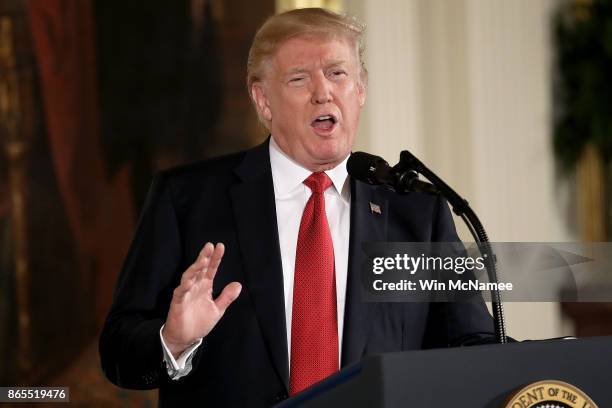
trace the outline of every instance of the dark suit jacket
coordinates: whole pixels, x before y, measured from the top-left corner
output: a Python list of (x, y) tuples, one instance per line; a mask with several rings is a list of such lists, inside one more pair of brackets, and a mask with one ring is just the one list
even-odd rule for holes
[[(267, 406), (286, 398), (289, 378), (282, 273), (268, 141), (251, 150), (166, 171), (155, 177), (136, 235), (117, 284), (114, 301), (100, 339), (100, 352), (103, 371), (112, 382), (123, 387), (139, 389), (159, 388), (160, 406)], [(386, 190), (351, 180), (351, 217), (349, 260), (342, 353), (342, 367), (358, 361), (362, 356), (376, 353), (458, 345), (490, 339), (493, 329), (491, 318), (483, 303), (366, 303), (359, 301), (361, 241), (458, 241), (449, 208), (439, 197), (416, 193), (400, 196)], [(226, 253), (214, 282), (214, 297), (231, 281), (243, 282), (242, 293), (207, 337), (193, 358), (193, 372), (176, 381), (168, 379), (158, 332), (166, 317), (173, 290), (179, 283), (182, 272), (195, 260), (206, 241), (226, 243)], [(369, 202), (380, 204), (382, 215), (371, 212)]]

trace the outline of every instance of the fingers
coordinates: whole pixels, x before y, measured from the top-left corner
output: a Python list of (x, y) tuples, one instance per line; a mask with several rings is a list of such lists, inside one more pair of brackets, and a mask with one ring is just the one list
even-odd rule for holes
[(200, 281), (205, 278), (212, 280), (214, 279), (222, 258), (224, 254), (225, 248), (223, 243), (218, 243), (216, 246), (209, 242), (204, 245), (195, 262), (185, 271), (181, 277), (181, 281), (178, 287), (174, 291), (174, 296), (179, 303), (182, 300), (196, 282)]
[(211, 242), (207, 242), (202, 249), (199, 254), (197, 260), (196, 258), (196, 263), (200, 261), (203, 261), (209, 258), (213, 252), (215, 248), (215, 247)]
[(198, 255), (196, 260), (183, 274), (181, 280), (181, 285), (191, 279), (198, 278), (202, 278), (208, 267), (211, 261), (211, 257), (215, 251), (215, 247), (212, 243), (208, 242), (204, 246)]
[(215, 247), (211, 242), (207, 242), (202, 249), (199, 254), (196, 260), (192, 266), (195, 269), (197, 277), (201, 279), (206, 271), (206, 269), (209, 265), (211, 256), (214, 251)]
[(205, 245), (200, 252), (194, 263), (190, 265), (186, 271), (183, 274), (181, 278), (181, 285), (192, 279), (197, 277), (203, 269), (207, 267), (209, 262), (210, 256), (214, 250), (213, 244), (209, 242), (205, 244)]
[(216, 246), (209, 242), (204, 245), (195, 262), (185, 271), (181, 277), (181, 281), (179, 285), (175, 290), (175, 295), (182, 298), (196, 282), (204, 278), (213, 279), (219, 266), (224, 253), (225, 248), (222, 243), (218, 243)]
[(215, 247), (213, 252), (210, 257), (210, 258), (206, 272), (206, 277), (212, 280), (214, 279), (222, 258), (224, 254), (225, 248), (223, 243), (218, 243)]
[(239, 282), (231, 282), (225, 287), (220, 295), (215, 299), (215, 303), (221, 313), (224, 313), (227, 308), (231, 303), (237, 299), (241, 292), (242, 286)]
[(196, 261), (190, 268), (194, 268), (197, 279), (207, 278), (213, 280), (224, 254), (225, 248), (223, 243), (219, 243), (215, 246), (211, 242), (206, 243)]

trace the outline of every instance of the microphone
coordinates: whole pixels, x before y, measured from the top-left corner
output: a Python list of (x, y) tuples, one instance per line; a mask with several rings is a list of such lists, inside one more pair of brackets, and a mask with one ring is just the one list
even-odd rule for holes
[(347, 172), (354, 178), (372, 185), (386, 185), (392, 187), (397, 193), (418, 192), (423, 192), (433, 194), (439, 194), (438, 189), (433, 185), (418, 179), (418, 173), (412, 169), (404, 168), (401, 163), (392, 167), (382, 158), (378, 156), (363, 152), (353, 152), (349, 158), (347, 165)]
[[(479, 244), (479, 250), (487, 260), (485, 264), (490, 282), (498, 282), (495, 260), (495, 256), (490, 246), (488, 237), (482, 224), (468, 202), (463, 198), (418, 159), (408, 151), (404, 150), (400, 154), (400, 162), (392, 167), (381, 157), (362, 152), (354, 152), (349, 158), (347, 164), (348, 173), (356, 179), (374, 185), (389, 185), (398, 193), (418, 191), (441, 195), (450, 203), (456, 215), (463, 219), (474, 238)], [(493, 315), (495, 324), (495, 336), (498, 343), (506, 343), (507, 339), (503, 306), (499, 290), (495, 287), (491, 290)], [(418, 180), (419, 173), (428, 179), (432, 184)]]

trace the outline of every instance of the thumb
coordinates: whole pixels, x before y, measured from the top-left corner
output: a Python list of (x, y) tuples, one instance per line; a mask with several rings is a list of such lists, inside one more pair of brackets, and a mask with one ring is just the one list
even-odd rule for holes
[(215, 303), (221, 312), (225, 312), (228, 306), (238, 297), (241, 292), (242, 286), (239, 282), (231, 282), (224, 288), (222, 292), (215, 301)]

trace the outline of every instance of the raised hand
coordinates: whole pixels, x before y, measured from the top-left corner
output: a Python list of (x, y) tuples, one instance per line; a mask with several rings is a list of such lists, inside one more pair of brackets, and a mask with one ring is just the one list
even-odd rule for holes
[(173, 296), (162, 335), (167, 346), (176, 359), (186, 349), (200, 338), (205, 337), (214, 327), (221, 318), (230, 304), (239, 296), (242, 286), (237, 282), (230, 282), (216, 299), (212, 298), (213, 281), (224, 252), (224, 246), (221, 242), (215, 246), (210, 242), (205, 244), (197, 259), (182, 275), (180, 285), (173, 291)]

